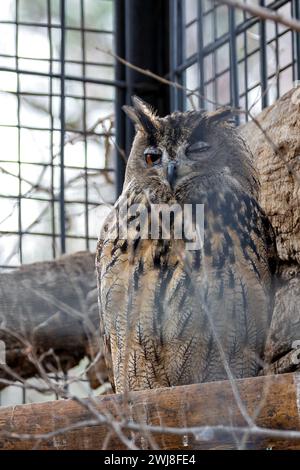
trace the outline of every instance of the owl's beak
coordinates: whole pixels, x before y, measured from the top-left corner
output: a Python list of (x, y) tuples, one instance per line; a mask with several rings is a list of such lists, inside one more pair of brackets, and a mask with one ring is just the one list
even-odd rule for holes
[(174, 183), (176, 179), (177, 173), (176, 163), (174, 162), (169, 162), (167, 168), (167, 179), (172, 189), (173, 189)]

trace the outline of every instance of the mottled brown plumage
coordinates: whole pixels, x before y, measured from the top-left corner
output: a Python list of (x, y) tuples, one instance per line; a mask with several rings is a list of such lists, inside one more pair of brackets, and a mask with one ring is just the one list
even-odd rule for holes
[[(158, 118), (149, 106), (135, 97), (134, 107), (125, 109), (135, 123), (137, 132), (128, 162), (123, 192), (116, 208), (124, 198), (129, 198), (129, 204), (143, 203), (149, 208), (154, 203), (205, 204), (204, 247), (200, 250), (186, 251), (185, 240), (163, 240), (121, 239), (108, 236), (115, 224), (109, 217), (98, 244), (96, 264), (97, 269), (101, 325), (105, 340), (107, 361), (110, 365), (113, 385), (116, 391), (132, 390), (186, 384), (228, 378), (220, 350), (221, 345), (233, 375), (238, 378), (258, 374), (271, 314), (271, 271), (270, 262), (274, 253), (273, 235), (269, 222), (256, 201), (259, 188), (249, 149), (232, 126), (226, 122), (229, 112), (223, 109), (210, 114), (200, 111), (173, 114), (164, 118)], [(149, 146), (161, 152), (160, 164), (148, 167), (143, 151)], [(171, 161), (177, 166), (176, 178), (170, 183), (168, 173)], [(199, 141), (208, 143), (204, 149), (198, 146)]]

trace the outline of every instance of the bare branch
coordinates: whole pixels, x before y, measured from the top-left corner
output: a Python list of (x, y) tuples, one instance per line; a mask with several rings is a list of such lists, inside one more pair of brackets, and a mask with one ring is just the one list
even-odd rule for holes
[(267, 7), (257, 6), (250, 3), (243, 3), (238, 0), (214, 0), (218, 3), (227, 5), (234, 8), (237, 8), (253, 15), (264, 20), (270, 20), (275, 22), (286, 26), (293, 31), (300, 32), (300, 22), (296, 19), (287, 17)]

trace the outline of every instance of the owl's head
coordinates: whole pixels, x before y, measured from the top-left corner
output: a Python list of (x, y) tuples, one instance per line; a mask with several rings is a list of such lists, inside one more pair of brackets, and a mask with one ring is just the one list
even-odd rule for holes
[(232, 124), (228, 121), (232, 116), (229, 108), (223, 108), (211, 113), (203, 111), (176, 112), (163, 118), (158, 117), (152, 107), (137, 97), (133, 97), (133, 106), (124, 106), (123, 108), (126, 113), (135, 124), (136, 134), (128, 161), (125, 180), (125, 186), (134, 181), (144, 189), (159, 188), (169, 194), (176, 194), (185, 186), (191, 183), (199, 185), (211, 186), (220, 184), (220, 177), (224, 184), (228, 182), (240, 185), (246, 191), (250, 193), (257, 193), (257, 178), (252, 163), (252, 154)]

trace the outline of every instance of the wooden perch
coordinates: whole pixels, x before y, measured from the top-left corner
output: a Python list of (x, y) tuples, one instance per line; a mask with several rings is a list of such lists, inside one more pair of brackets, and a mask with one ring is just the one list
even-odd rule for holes
[[(300, 432), (297, 439), (287, 431), (300, 431), (299, 410), (300, 388), (300, 377), (297, 373), (277, 376), (260, 377), (235, 381), (245, 410), (252, 417), (259, 410), (255, 423), (258, 427), (246, 433), (238, 430), (248, 426), (243, 418), (228, 381), (185, 386), (130, 393), (124, 405), (125, 396), (119, 395), (101, 397), (95, 398), (95, 408), (110, 422), (114, 420), (119, 421), (121, 415), (131, 423), (147, 425), (177, 428), (181, 435), (164, 432), (151, 433), (153, 447), (163, 449), (235, 449), (244, 437), (246, 449), (300, 449)], [(0, 408), (0, 445), (3, 450), (40, 448), (45, 450), (56, 449), (80, 450), (95, 449), (123, 449), (124, 445), (114, 431), (110, 433), (111, 427), (106, 424), (87, 426), (86, 420), (96, 419), (87, 409), (80, 404), (70, 400), (59, 401)], [(121, 428), (127, 437), (133, 439), (138, 448), (150, 448), (149, 433)], [(186, 427), (194, 428), (192, 433), (185, 432)], [(66, 432), (59, 432), (65, 427), (70, 430)], [(54, 434), (45, 437), (41, 435), (54, 432)], [(21, 433), (25, 436), (17, 438)]]
[[(69, 256), (65, 256), (53, 262), (42, 262), (22, 267), (9, 273), (1, 273), (0, 278), (0, 340), (5, 341), (7, 366), (22, 377), (26, 378), (36, 374), (36, 366), (28, 360), (28, 349), (31, 345), (39, 356), (52, 349), (59, 359), (63, 370), (67, 370), (75, 365), (86, 355), (93, 358), (99, 350), (100, 335), (98, 329), (99, 325), (94, 263), (94, 254), (83, 252)], [(0, 367), (0, 378), (12, 379), (6, 368)], [(52, 363), (57, 370), (56, 360), (50, 355), (44, 360), (43, 364)], [(97, 365), (99, 374), (103, 372), (103, 358), (100, 357)], [(99, 381), (92, 377), (95, 368), (90, 371), (92, 384)], [(106, 378), (105, 373), (102, 379)]]
[[(40, 354), (44, 353), (53, 348), (65, 371), (76, 364), (85, 355), (92, 357), (101, 349), (98, 321), (96, 285), (93, 254), (85, 252), (71, 255), (52, 262), (35, 263), (9, 273), (0, 273), (0, 338), (6, 342), (8, 366), (24, 378), (35, 375), (36, 369), (28, 359), (24, 345), (16, 336), (20, 336), (33, 344)], [(296, 180), (300, 177), (300, 122), (299, 115), (300, 87), (289, 92), (273, 105), (264, 110), (257, 119), (281, 152), (277, 154), (253, 121), (241, 127), (241, 132), (248, 142), (253, 153), (260, 177), (261, 185), (260, 203), (270, 218), (275, 230), (281, 278), (277, 288), (271, 338), (268, 347), (268, 354), (272, 359), (290, 352), (293, 340), (300, 340), (299, 302), (300, 282), (300, 190)], [(99, 385), (98, 371), (103, 378), (105, 374), (103, 358), (99, 357), (98, 365), (90, 370), (89, 375), (93, 388)], [(0, 379), (12, 377), (0, 370)]]

